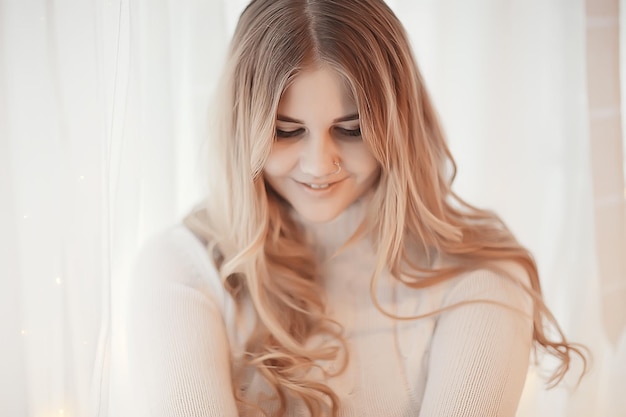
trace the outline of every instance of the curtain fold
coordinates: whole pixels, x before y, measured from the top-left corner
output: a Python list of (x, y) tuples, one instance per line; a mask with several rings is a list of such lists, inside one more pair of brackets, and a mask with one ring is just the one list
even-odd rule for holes
[(97, 87), (97, 67), (94, 57), (93, 9), (91, 3), (72, 4), (72, 13), (68, 13), (67, 5), (48, 2), (3, 2), (1, 6), (2, 72), (1, 87), (4, 107), (0, 132), (3, 154), (3, 181), (9, 190), (1, 196), (10, 226), (2, 230), (2, 246), (8, 248), (8, 270), (2, 281), (10, 292), (1, 291), (4, 305), (13, 307), (1, 319), (11, 327), (2, 337), (8, 344), (21, 347), (17, 356), (3, 354), (1, 361), (18, 373), (0, 373), (3, 394), (7, 393), (0, 406), (3, 415), (84, 415), (88, 413), (89, 389), (102, 313), (102, 289), (108, 278), (103, 272), (103, 223), (101, 199), (101, 150)]
[(621, 125), (619, 50), (619, 18), (618, 1), (609, 2), (602, 4), (587, 0), (586, 6), (587, 18), (587, 57), (591, 160), (593, 169), (594, 200), (595, 204), (596, 249), (601, 277), (603, 304), (604, 326), (611, 343), (615, 347), (626, 327), (626, 259), (623, 255), (626, 251), (625, 199), (622, 134)]
[[(247, 1), (103, 0), (90, 1), (0, 0), (0, 273), (3, 279), (0, 291), (0, 415), (36, 417), (133, 416), (133, 404), (126, 376), (124, 322), (128, 268), (144, 239), (180, 219), (204, 193), (206, 117), (236, 19)], [(518, 416), (626, 416), (626, 399), (618, 388), (626, 386), (625, 275), (624, 183), (619, 74), (619, 27), (619, 1), (547, 0), (468, 1), (388, 0), (408, 29), (420, 67), (440, 115), (459, 169), (456, 191), (474, 204), (495, 209), (537, 258), (547, 303), (571, 339), (588, 345), (594, 354), (593, 371), (574, 392), (575, 370), (561, 388), (546, 392), (540, 374), (551, 362), (530, 371)]]
[(604, 399), (599, 405), (606, 410), (607, 415), (626, 415), (626, 397), (622, 394), (626, 383), (626, 276), (626, 198), (623, 139), (622, 122), (620, 75), (620, 5), (618, 0), (603, 2), (586, 0), (587, 75), (590, 151), (592, 171), (595, 237), (595, 253), (597, 257), (601, 304), (601, 322), (607, 341), (602, 358), (605, 364), (605, 377), (598, 382), (605, 384)]

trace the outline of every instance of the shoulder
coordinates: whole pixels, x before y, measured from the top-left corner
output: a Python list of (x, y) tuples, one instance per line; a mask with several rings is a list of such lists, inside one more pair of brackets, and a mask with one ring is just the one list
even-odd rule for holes
[(442, 307), (446, 307), (460, 303), (479, 303), (505, 306), (523, 312), (528, 315), (532, 315), (533, 304), (531, 296), (528, 292), (531, 287), (528, 273), (521, 265), (512, 261), (500, 261), (494, 263), (492, 267), (468, 271), (450, 280), (447, 284), (442, 301)]
[(208, 253), (205, 245), (183, 224), (178, 224), (161, 231), (147, 240), (141, 247), (136, 256), (133, 263), (131, 277), (131, 287), (137, 289), (148, 289), (164, 285), (169, 286), (180, 285), (211, 293), (223, 302), (224, 289), (214, 264)]

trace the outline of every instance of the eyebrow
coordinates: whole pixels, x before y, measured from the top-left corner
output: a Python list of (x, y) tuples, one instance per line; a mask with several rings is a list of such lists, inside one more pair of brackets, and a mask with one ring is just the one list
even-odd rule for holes
[[(358, 120), (359, 118), (359, 114), (357, 113), (353, 113), (355, 114), (350, 114), (333, 120), (333, 123), (337, 123), (349, 121)], [(291, 118), (287, 116), (282, 115), (278, 114), (280, 115), (277, 115), (277, 120), (280, 121), (291, 123), (301, 124), (305, 124), (304, 122), (296, 119)]]

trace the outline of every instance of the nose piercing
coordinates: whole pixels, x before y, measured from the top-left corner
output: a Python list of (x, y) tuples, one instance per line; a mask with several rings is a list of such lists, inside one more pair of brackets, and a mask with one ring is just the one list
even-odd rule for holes
[(342, 167), (339, 161), (335, 161), (334, 164), (335, 165), (337, 166), (337, 171), (336, 171), (332, 173), (327, 175), (328, 176), (339, 174), (342, 170)]
[(323, 175), (318, 177), (319, 178), (324, 178), (338, 174), (342, 171), (342, 167), (339, 161), (336, 161), (332, 163), (337, 166), (337, 170), (328, 174)]

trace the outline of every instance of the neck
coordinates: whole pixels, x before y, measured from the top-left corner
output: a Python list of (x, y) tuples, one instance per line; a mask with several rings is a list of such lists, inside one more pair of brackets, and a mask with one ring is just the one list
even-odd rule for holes
[(342, 212), (334, 219), (328, 222), (322, 223), (317, 223), (306, 220), (298, 213), (292, 210), (291, 215), (295, 222), (300, 225), (305, 235), (307, 242), (315, 251), (319, 261), (325, 261), (332, 257), (342, 250), (346, 243), (350, 244), (349, 240), (355, 233), (364, 220), (369, 203), (371, 199), (369, 195), (365, 195), (356, 201)]

